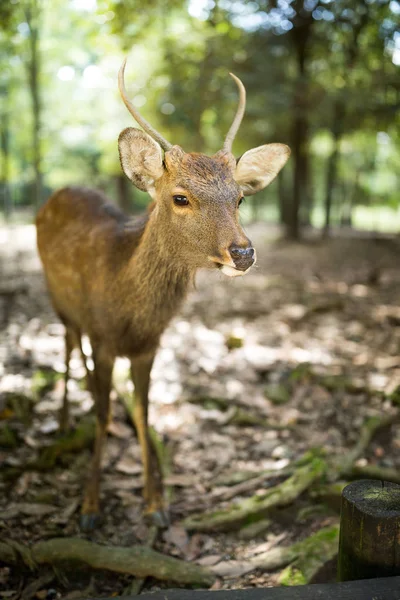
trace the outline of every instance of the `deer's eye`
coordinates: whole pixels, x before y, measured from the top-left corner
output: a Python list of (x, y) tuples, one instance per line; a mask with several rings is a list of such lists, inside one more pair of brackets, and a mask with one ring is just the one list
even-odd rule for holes
[(174, 195), (173, 198), (174, 204), (178, 206), (186, 206), (190, 203), (189, 202), (186, 196), (182, 195)]
[(241, 197), (238, 202), (238, 206), (240, 206), (244, 200), (244, 197)]

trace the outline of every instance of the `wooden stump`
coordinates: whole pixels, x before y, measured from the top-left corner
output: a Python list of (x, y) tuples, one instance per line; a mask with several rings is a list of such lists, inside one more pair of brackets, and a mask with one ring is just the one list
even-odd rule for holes
[(338, 576), (339, 581), (344, 581), (400, 575), (400, 485), (376, 480), (361, 480), (352, 483), (345, 487), (342, 494), (341, 521), (339, 545)]

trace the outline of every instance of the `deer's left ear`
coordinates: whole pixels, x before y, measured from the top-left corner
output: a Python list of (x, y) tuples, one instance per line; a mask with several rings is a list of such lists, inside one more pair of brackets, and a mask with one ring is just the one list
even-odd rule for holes
[(246, 152), (239, 160), (236, 167), (234, 178), (242, 189), (244, 195), (251, 195), (265, 188), (275, 177), (288, 160), (290, 153), (290, 148), (284, 144), (272, 143), (254, 148)]

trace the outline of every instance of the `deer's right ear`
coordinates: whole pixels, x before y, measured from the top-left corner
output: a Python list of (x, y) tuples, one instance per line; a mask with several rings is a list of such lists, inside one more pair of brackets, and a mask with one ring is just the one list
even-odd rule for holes
[(120, 160), (123, 171), (136, 187), (143, 191), (151, 192), (154, 188), (156, 180), (160, 178), (164, 171), (161, 146), (155, 141), (145, 132), (131, 127), (122, 131), (119, 137), (118, 142)]

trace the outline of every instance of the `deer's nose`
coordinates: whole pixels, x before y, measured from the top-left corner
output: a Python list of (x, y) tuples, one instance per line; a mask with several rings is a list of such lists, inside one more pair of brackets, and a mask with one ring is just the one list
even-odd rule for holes
[(250, 246), (245, 248), (240, 247), (235, 245), (231, 245), (229, 249), (230, 254), (234, 262), (237, 269), (242, 271), (246, 271), (248, 269), (253, 265), (255, 253), (254, 248)]

